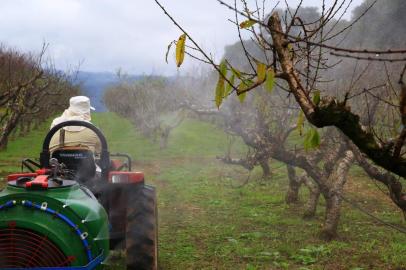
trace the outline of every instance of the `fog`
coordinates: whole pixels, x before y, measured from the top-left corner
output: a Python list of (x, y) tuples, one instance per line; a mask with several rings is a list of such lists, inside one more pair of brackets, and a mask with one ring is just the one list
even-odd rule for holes
[[(96, 97), (106, 105), (107, 111), (92, 113), (91, 120), (107, 138), (109, 149), (102, 152), (105, 159), (110, 154), (110, 164), (100, 161), (100, 154), (86, 151), (91, 157), (92, 176), (79, 177), (79, 167), (71, 169), (59, 163), (56, 169), (61, 169), (60, 178), (72, 178), (89, 187), (109, 213), (110, 230), (125, 229), (126, 242), (121, 237), (107, 264), (107, 269), (121, 269), (139, 259), (150, 270), (155, 262), (163, 269), (405, 269), (406, 167), (406, 16), (405, 0), (322, 1), (269, 1), (265, 11), (247, 27), (238, 23), (247, 19), (215, 1), (161, 1), (168, 16), (152, 1), (117, 1), (66, 1), (27, 2), (20, 19), (16, 19), (16, 2), (5, 1), (0, 4), (9, 13), (0, 20), (0, 37), (7, 44), (25, 51), (34, 49), (44, 41), (49, 42), (45, 63), (54, 61), (56, 69), (42, 69), (42, 57), (5, 48), (0, 54), (0, 74), (4, 81), (0, 90), (0, 132), (8, 143), (0, 151), (0, 174), (7, 174), (25, 154), (34, 152), (34, 142), (41, 146), (42, 135), (48, 131), (53, 115), (64, 110), (69, 96), (78, 94), (83, 85), (59, 71), (65, 69), (116, 72), (115, 80), (110, 72), (87, 77), (109, 79)], [(255, 2), (241, 0), (236, 9), (253, 17), (262, 12)], [(164, 61), (167, 45), (183, 33), (170, 20), (175, 20), (187, 32), (186, 47), (179, 40), (172, 45), (168, 63)], [(96, 220), (90, 215), (85, 215), (76, 229)], [(102, 176), (110, 179), (100, 179), (95, 164), (102, 166)], [(129, 153), (132, 157), (131, 164), (126, 164), (127, 156), (113, 153)], [(70, 206), (69, 195), (58, 213)], [(89, 246), (102, 237), (90, 235)], [(4, 224), (0, 218), (0, 239)], [(119, 172), (131, 167), (133, 172)], [(191, 38), (202, 47), (194, 46)]]
[[(0, 3), (2, 14), (0, 21), (0, 38), (6, 45), (26, 51), (37, 51), (41, 49), (43, 43), (49, 43), (48, 56), (53, 59), (57, 68), (65, 70), (80, 66), (81, 71), (104, 71), (115, 72), (119, 67), (132, 74), (156, 74), (171, 75), (176, 74), (177, 70), (172, 63), (168, 65), (164, 62), (167, 45), (173, 40), (178, 38), (180, 31), (174, 26), (153, 1), (133, 1), (123, 0), (119, 1), (71, 0), (39, 0), (17, 1), (7, 0)], [(209, 52), (217, 59), (222, 58), (225, 46), (237, 40), (235, 26), (226, 20), (235, 16), (228, 9), (221, 6), (218, 2), (213, 0), (209, 1), (170, 1), (166, 0), (161, 2), (174, 17), (179, 20), (202, 47)], [(349, 11), (345, 17), (349, 18), (351, 11), (362, 0), (356, 0), (351, 5)], [(320, 1), (308, 0), (303, 3), (308, 6), (318, 5)], [(288, 1), (293, 6), (299, 1)], [(280, 2), (279, 6), (283, 8), (284, 4)], [(325, 2), (331, 5), (331, 0)], [(186, 65), (192, 64), (187, 60)]]

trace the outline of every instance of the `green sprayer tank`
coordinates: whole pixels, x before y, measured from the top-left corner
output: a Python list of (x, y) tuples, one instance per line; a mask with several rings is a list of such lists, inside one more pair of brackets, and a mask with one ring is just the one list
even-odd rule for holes
[(101, 260), (107, 257), (109, 249), (109, 226), (107, 214), (104, 209), (90, 191), (73, 181), (65, 181), (64, 185), (58, 185), (58, 187), (43, 189), (28, 189), (23, 185), (18, 185), (16, 181), (11, 181), (4, 190), (0, 192), (0, 253), (2, 253), (0, 265), (6, 265), (10, 268), (25, 267), (31, 263), (35, 265), (43, 265), (48, 263), (54, 265), (75, 267), (88, 265), (92, 263), (99, 264)]
[[(47, 134), (44, 139), (38, 163), (35, 159), (22, 159), (22, 171), (7, 176), (7, 186), (0, 193), (0, 270), (86, 270), (101, 269), (107, 260), (109, 251), (121, 249), (125, 252), (125, 263), (128, 270), (156, 270), (158, 249), (156, 193), (155, 188), (145, 184), (143, 172), (131, 171), (131, 158), (125, 154), (110, 154), (106, 139), (100, 130), (89, 122), (72, 120), (55, 125)], [(92, 130), (100, 140), (101, 149), (97, 159), (90, 149), (79, 147), (64, 147), (63, 140), (59, 148), (51, 152), (49, 146), (53, 136), (66, 126), (81, 126)], [(115, 159), (111, 160), (110, 156), (126, 159), (125, 163)], [(24, 172), (26, 168), (30, 172)]]

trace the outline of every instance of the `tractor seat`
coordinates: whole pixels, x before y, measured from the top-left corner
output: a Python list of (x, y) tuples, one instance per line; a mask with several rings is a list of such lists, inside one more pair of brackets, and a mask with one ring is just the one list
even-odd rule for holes
[(94, 155), (92, 151), (86, 148), (80, 147), (63, 147), (53, 151), (51, 157), (56, 158), (59, 162), (64, 164), (68, 169), (73, 171), (76, 177), (75, 181), (76, 180), (80, 182), (85, 182), (89, 180), (95, 176), (96, 172), (96, 165)]

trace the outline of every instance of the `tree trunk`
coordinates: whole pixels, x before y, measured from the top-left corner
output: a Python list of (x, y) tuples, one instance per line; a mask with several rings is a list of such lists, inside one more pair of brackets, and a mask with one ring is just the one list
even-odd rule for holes
[(322, 231), (321, 233), (323, 238), (329, 241), (336, 237), (337, 235), (337, 229), (340, 217), (341, 199), (341, 197), (337, 194), (333, 194), (335, 195), (325, 195), (326, 205), (325, 220)]
[(25, 136), (30, 133), (31, 127), (31, 121), (30, 120), (22, 122), (21, 132), (21, 136)]
[(304, 213), (303, 218), (307, 219), (312, 218), (315, 216), (319, 199), (320, 195), (320, 190), (318, 186), (304, 173), (301, 177), (304, 184), (307, 187), (309, 191), (309, 198), (306, 204)]
[(8, 141), (8, 137), (4, 136), (3, 135), (0, 139), (0, 152), (1, 150), (5, 150), (7, 149)]
[(19, 137), (22, 137), (28, 134), (28, 129), (30, 121), (28, 120), (29, 121), (24, 120), (20, 120), (19, 123)]
[(286, 194), (285, 200), (287, 204), (297, 203), (299, 199), (299, 190), (302, 183), (301, 182), (299, 178), (297, 177), (295, 169), (293, 166), (287, 165), (287, 170), (289, 183), (288, 190)]
[(336, 167), (335, 171), (331, 174), (328, 180), (331, 187), (330, 191), (327, 193), (322, 193), (326, 201), (326, 206), (325, 219), (323, 228), (322, 233), (322, 237), (326, 239), (326, 240), (330, 240), (336, 237), (338, 224), (339, 223), (341, 203), (344, 184), (346, 183), (348, 172), (354, 159), (354, 154), (350, 151), (346, 151), (344, 158), (341, 159)]
[(166, 148), (167, 146), (170, 132), (169, 128), (164, 128), (161, 133), (160, 136), (160, 150), (162, 150)]
[(0, 136), (0, 150), (4, 150), (7, 148), (9, 135), (11, 134), (17, 125), (20, 117), (20, 113), (16, 111), (17, 112), (11, 112), (10, 116), (7, 118), (6, 119), (5, 123), (0, 131), (1, 131)]
[(13, 130), (8, 136), (7, 140), (13, 140), (17, 138), (18, 137), (17, 133), (17, 129), (13, 129)]
[(44, 122), (37, 120), (34, 122), (34, 126), (33, 129), (35, 130), (39, 129), (40, 124)]
[(272, 174), (268, 161), (268, 159), (263, 159), (259, 161), (259, 163), (262, 169), (263, 173), (262, 179), (263, 178), (265, 180), (270, 180), (272, 176)]

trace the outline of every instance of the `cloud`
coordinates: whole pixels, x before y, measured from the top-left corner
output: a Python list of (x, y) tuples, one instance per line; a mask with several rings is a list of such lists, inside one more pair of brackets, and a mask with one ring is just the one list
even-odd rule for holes
[[(172, 74), (177, 71), (173, 62), (167, 65), (164, 60), (167, 44), (179, 36), (180, 32), (157, 6), (153, 0), (1, 0), (0, 7), (2, 14), (0, 18), (0, 40), (7, 45), (30, 51), (38, 51), (44, 41), (50, 44), (48, 53), (53, 58), (57, 68), (64, 69), (70, 66), (75, 66), (82, 62), (80, 69), (90, 71), (113, 71), (121, 67), (129, 73), (139, 73)], [(224, 46), (237, 40), (235, 26), (226, 20), (234, 16), (230, 10), (221, 6), (214, 0), (203, 1), (199, 0), (161, 0), (161, 2), (178, 21), (196, 40), (204, 49), (210, 52), (218, 58), (222, 55)], [(321, 1), (306, 1), (308, 5), (317, 4)]]

